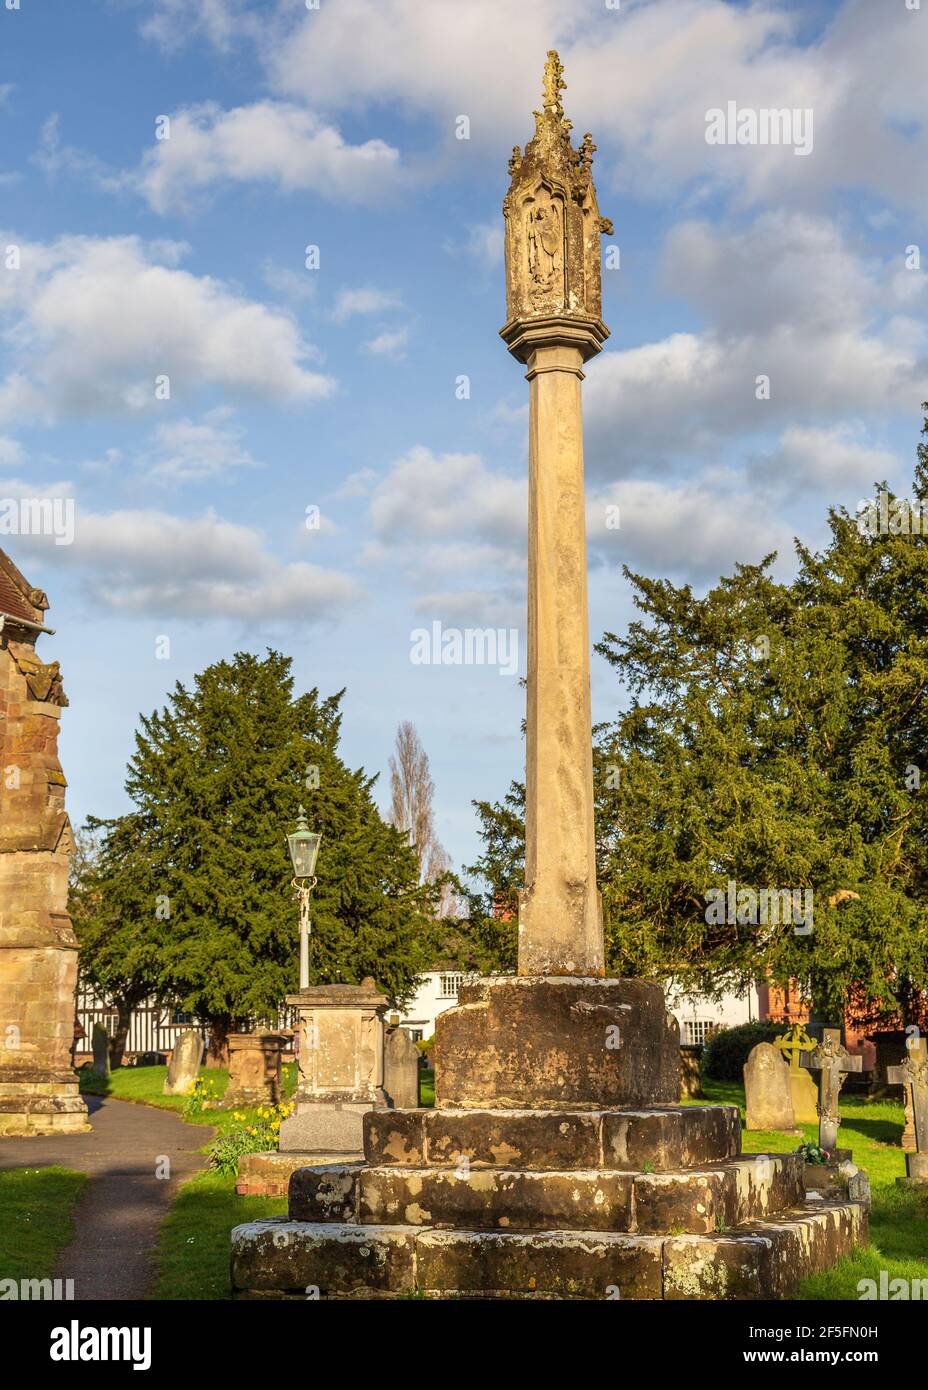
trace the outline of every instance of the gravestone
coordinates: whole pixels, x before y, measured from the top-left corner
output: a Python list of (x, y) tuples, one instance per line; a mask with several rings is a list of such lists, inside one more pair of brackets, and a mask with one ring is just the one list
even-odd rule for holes
[(803, 1024), (797, 1023), (775, 1039), (775, 1045), (789, 1061), (789, 1080), (795, 1123), (800, 1124), (816, 1124), (818, 1117), (818, 1094), (815, 1082), (809, 1073), (801, 1067), (800, 1060), (803, 1054), (814, 1050), (816, 1043), (809, 1037)]
[(198, 1075), (203, 1053), (203, 1043), (201, 1035), (197, 1029), (187, 1029), (176, 1037), (163, 1089), (164, 1095), (189, 1095), (192, 1091)]
[(818, 1073), (819, 1100), (818, 1105), (819, 1131), (819, 1146), (832, 1155), (837, 1147), (837, 1133), (840, 1125), (839, 1094), (846, 1072), (862, 1070), (863, 1060), (861, 1056), (848, 1053), (840, 1043), (840, 1029), (825, 1028), (822, 1040), (811, 1053), (805, 1053), (801, 1060), (803, 1066)]
[(753, 1048), (743, 1069), (746, 1105), (746, 1129), (751, 1130), (771, 1130), (794, 1131), (795, 1123), (789, 1081), (789, 1068), (774, 1045), (763, 1042)]
[(99, 1023), (94, 1023), (92, 1031), (92, 1050), (93, 1054), (92, 1071), (96, 1075), (104, 1078), (109, 1076), (109, 1038), (106, 1028)]
[(916, 1151), (906, 1154), (907, 1178), (898, 1180), (922, 1185), (928, 1183), (928, 1046), (924, 1037), (907, 1039), (907, 1056), (901, 1064), (887, 1069), (889, 1084), (903, 1085), (910, 1092), (916, 1139)]
[(282, 1053), (285, 1038), (283, 1034), (269, 1031), (253, 1034), (230, 1034), (228, 1038), (229, 1058), (229, 1082), (223, 1101), (224, 1107), (276, 1104), (280, 1097)]
[(701, 1060), (703, 1052), (703, 1044), (681, 1044), (680, 1048), (681, 1068), (681, 1099), (703, 1099), (703, 1092), (701, 1084)]
[(388, 1029), (385, 1036), (384, 1051), (384, 1090), (393, 1107), (399, 1109), (416, 1108), (419, 1104), (419, 1084), (420, 1056), (419, 1051), (406, 1029), (397, 1026)]

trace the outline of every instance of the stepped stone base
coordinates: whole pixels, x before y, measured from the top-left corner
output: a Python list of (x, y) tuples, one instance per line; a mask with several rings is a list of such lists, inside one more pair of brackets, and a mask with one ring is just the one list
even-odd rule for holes
[(797, 1208), (729, 1233), (701, 1235), (644, 1235), (554, 1229), (529, 1233), (426, 1229), (405, 1225), (346, 1225), (275, 1220), (245, 1224), (233, 1230), (232, 1283), (236, 1297), (306, 1297), (309, 1289), (328, 1299), (426, 1296), (435, 1297), (668, 1300), (781, 1299), (793, 1294), (804, 1276), (824, 1270), (866, 1238), (866, 1216), (859, 1204), (816, 1204), (815, 1209)]
[(51, 1135), (66, 1133), (81, 1133), (90, 1131), (87, 1105), (80, 1093), (77, 1080), (73, 1073), (50, 1079), (47, 1073), (36, 1073), (41, 1079), (16, 1081), (0, 1080), (0, 1137)]
[(465, 985), (458, 1006), (441, 1015), (436, 1026), (436, 1109), (369, 1110), (363, 1118), (363, 1161), (308, 1165), (292, 1172), (287, 1219), (238, 1225), (232, 1233), (232, 1288), (236, 1297), (404, 1298), (681, 1299), (787, 1298), (807, 1275), (825, 1268), (866, 1238), (866, 1210), (858, 1201), (805, 1195), (799, 1154), (741, 1156), (740, 1110), (733, 1106), (680, 1106), (678, 1033), (668, 1023), (660, 988), (640, 981), (506, 977)]
[(801, 1160), (795, 1155), (784, 1155), (761, 1162), (748, 1157), (717, 1167), (672, 1174), (632, 1173), (589, 1170), (551, 1171), (496, 1169), (471, 1170), (371, 1167), (362, 1164), (313, 1166), (294, 1173), (290, 1189), (290, 1218), (310, 1222), (354, 1222), (371, 1225), (400, 1223), (414, 1227), (526, 1230), (577, 1229), (600, 1231), (708, 1233), (776, 1213), (803, 1202)]
[(734, 1158), (740, 1153), (740, 1112), (736, 1105), (696, 1107), (670, 1106), (648, 1109), (566, 1111), (554, 1110), (413, 1109), (369, 1112), (364, 1119), (364, 1153), (372, 1165), (458, 1166), (465, 1157), (472, 1168), (492, 1166), (528, 1169), (602, 1168), (626, 1171), (642, 1170), (647, 1162), (657, 1172)]

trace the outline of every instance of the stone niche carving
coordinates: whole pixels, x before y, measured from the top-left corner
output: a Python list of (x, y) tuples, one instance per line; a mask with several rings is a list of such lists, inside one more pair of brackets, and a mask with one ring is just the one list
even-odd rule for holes
[(523, 153), (517, 146), (510, 161), (511, 184), (503, 205), (505, 224), (507, 311), (507, 327), (528, 320), (562, 316), (599, 321), (602, 313), (600, 235), (613, 230), (612, 223), (600, 215), (592, 175), (592, 158), (595, 147), (588, 133), (577, 151), (570, 139), (571, 124), (564, 116), (559, 94), (564, 85), (556, 54), (550, 54), (546, 72), (543, 110), (535, 113), (536, 131)]

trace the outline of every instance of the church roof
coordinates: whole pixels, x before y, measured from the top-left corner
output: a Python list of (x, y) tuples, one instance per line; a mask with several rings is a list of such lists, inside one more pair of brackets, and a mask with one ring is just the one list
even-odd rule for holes
[(0, 614), (7, 614), (14, 618), (19, 618), (30, 624), (42, 622), (44, 609), (47, 605), (44, 594), (32, 588), (6, 553), (0, 549)]

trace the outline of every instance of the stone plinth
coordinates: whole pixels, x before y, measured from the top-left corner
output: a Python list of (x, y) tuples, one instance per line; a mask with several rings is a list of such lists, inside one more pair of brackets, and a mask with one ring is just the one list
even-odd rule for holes
[(0, 1135), (45, 1134), (89, 1130), (87, 1106), (79, 1094), (77, 1077), (69, 1062), (74, 1033), (77, 943), (67, 910), (69, 858), (74, 842), (64, 803), (66, 783), (57, 752), (60, 715), (66, 701), (57, 663), (45, 664), (35, 653), (47, 602), (42, 592), (31, 588), (6, 555), (0, 550)]
[(239, 1159), (236, 1187), (237, 1195), (258, 1195), (276, 1197), (287, 1197), (292, 1176), (299, 1171), (315, 1171), (306, 1165), (323, 1163), (342, 1164), (350, 1161), (350, 1155), (334, 1152), (328, 1156), (296, 1152), (281, 1153), (275, 1150), (241, 1155)]
[(635, 980), (499, 976), (462, 984), (457, 1007), (446, 1011), (437, 1019), (434, 1049), (437, 1107), (579, 1108), (676, 1103), (680, 1093), (680, 1057), (678, 1028), (667, 1013), (660, 986)]
[(228, 1038), (229, 1060), (229, 1083), (223, 1101), (224, 1107), (276, 1104), (280, 1098), (281, 1070), (281, 1056), (286, 1039), (285, 1035), (273, 1031), (254, 1034), (230, 1034)]
[(360, 985), (313, 986), (289, 997), (287, 1002), (299, 1009), (299, 1088), (294, 1098), (295, 1112), (280, 1126), (280, 1151), (298, 1151), (321, 1154), (362, 1152), (363, 1117), (368, 1110), (389, 1104), (383, 1086), (384, 1072), (383, 1016), (388, 1002), (369, 978)]

